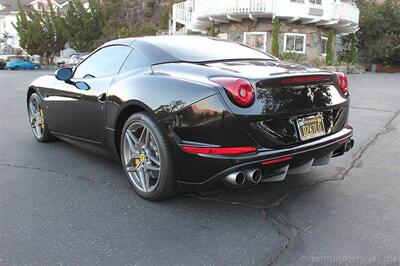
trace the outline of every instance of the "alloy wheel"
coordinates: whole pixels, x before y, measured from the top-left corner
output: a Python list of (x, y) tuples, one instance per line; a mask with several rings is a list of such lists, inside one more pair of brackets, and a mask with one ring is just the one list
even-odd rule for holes
[(154, 137), (147, 126), (140, 122), (134, 122), (128, 126), (123, 139), (123, 162), (131, 182), (136, 188), (145, 193), (153, 191), (159, 183), (161, 167), (161, 163), (159, 149)]
[(43, 136), (45, 127), (44, 121), (43, 112), (40, 105), (40, 100), (37, 95), (32, 95), (32, 96), (29, 101), (29, 117), (32, 130), (36, 138), (41, 139)]

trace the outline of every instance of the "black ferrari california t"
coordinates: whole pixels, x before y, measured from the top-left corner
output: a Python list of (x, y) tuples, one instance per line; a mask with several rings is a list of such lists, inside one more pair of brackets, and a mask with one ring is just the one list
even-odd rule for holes
[(284, 180), (287, 174), (306, 173), (313, 166), (326, 165), (332, 157), (339, 156), (353, 147), (352, 129), (347, 122), (349, 110), (348, 80), (344, 74), (327, 72), (319, 69), (283, 62), (272, 56), (241, 44), (198, 36), (160, 36), (122, 39), (109, 42), (100, 47), (74, 68), (61, 68), (53, 75), (46, 75), (39, 78), (30, 85), (27, 94), (27, 101), (30, 123), (34, 136), (38, 141), (45, 142), (58, 138), (81, 144), (98, 152), (106, 151), (120, 161), (133, 188), (139, 195), (147, 199), (156, 200), (167, 198), (182, 189), (209, 189), (222, 185), (237, 187)]

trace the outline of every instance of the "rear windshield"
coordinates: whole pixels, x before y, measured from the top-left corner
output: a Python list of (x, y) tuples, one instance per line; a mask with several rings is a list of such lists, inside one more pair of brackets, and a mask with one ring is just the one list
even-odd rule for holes
[(243, 45), (228, 41), (198, 36), (163, 36), (161, 37), (151, 38), (150, 42), (154, 45), (157, 46), (177, 59), (181, 61), (194, 62), (199, 62), (216, 61), (242, 59), (253, 59), (270, 60), (275, 58), (258, 50)]

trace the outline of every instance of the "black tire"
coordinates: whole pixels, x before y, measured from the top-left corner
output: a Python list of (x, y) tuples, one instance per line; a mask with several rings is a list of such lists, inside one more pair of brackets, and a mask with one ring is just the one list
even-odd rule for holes
[(35, 133), (34, 129), (32, 126), (31, 121), (31, 117), (32, 115), (30, 110), (30, 106), (29, 106), (32, 100), (35, 99), (38, 103), (41, 109), (43, 110), (42, 107), (40, 98), (38, 94), (36, 93), (32, 93), (29, 98), (27, 105), (28, 112), (29, 122), (31, 126), (32, 132), (36, 140), (37, 140), (40, 142), (47, 142), (52, 141), (56, 139), (51, 133), (48, 127), (47, 121), (46, 121), (45, 117), (41, 118), (43, 119), (43, 128), (42, 126), (43, 133), (39, 136), (36, 134)]
[[(126, 121), (122, 131), (120, 144), (120, 150), (122, 165), (125, 172), (132, 187), (135, 191), (138, 194), (142, 197), (149, 200), (163, 200), (177, 195), (178, 191), (174, 173), (173, 160), (173, 156), (167, 134), (163, 132), (152, 118), (146, 112), (141, 112), (131, 115)], [(153, 191), (144, 192), (135, 185), (129, 176), (125, 163), (125, 159), (123, 149), (123, 145), (126, 132), (130, 125), (137, 122), (141, 123), (147, 127), (156, 143), (159, 151), (160, 167), (160, 173), (158, 183)]]

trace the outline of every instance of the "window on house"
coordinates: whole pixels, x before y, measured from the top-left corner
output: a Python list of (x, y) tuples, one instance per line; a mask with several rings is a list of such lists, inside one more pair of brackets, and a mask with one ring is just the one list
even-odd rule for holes
[(322, 3), (321, 4), (322, 0), (309, 0), (309, 2), (312, 4), (319, 5), (323, 4)]
[(265, 32), (245, 32), (244, 34), (244, 38), (243, 43), (247, 45), (255, 48), (261, 51), (265, 52), (266, 50), (267, 33)]
[(284, 48), (285, 52), (304, 53), (305, 53), (306, 41), (306, 34), (284, 33)]
[(304, 3), (304, 0), (291, 0), (291, 2), (300, 3)]
[(326, 56), (327, 48), (327, 44), (328, 38), (324, 37), (321, 37), (321, 52), (322, 56)]

